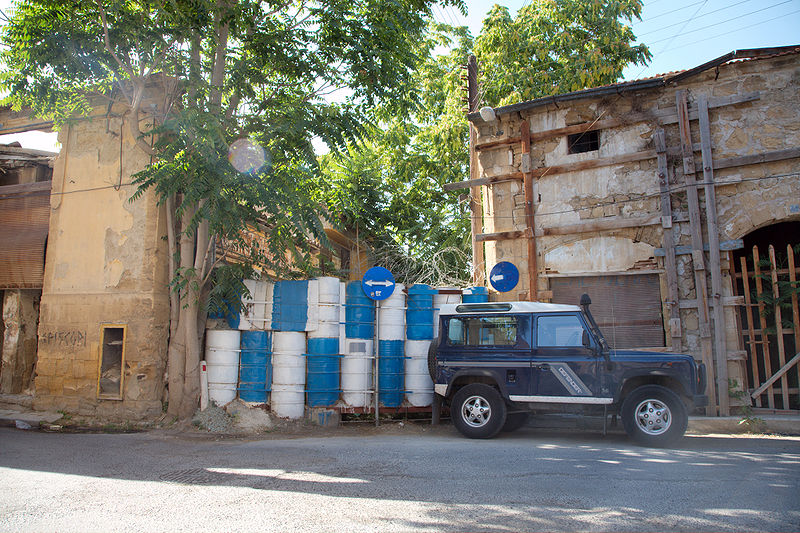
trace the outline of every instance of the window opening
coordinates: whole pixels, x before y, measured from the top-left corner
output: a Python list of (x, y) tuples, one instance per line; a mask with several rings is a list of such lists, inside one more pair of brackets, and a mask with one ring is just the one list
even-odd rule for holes
[(599, 150), (600, 143), (599, 140), (599, 129), (586, 132), (568, 135), (568, 154), (574, 154), (595, 151)]
[(509, 316), (496, 317), (467, 317), (451, 318), (448, 325), (448, 341), (449, 345), (466, 346), (515, 346), (517, 342), (518, 330), (517, 317)]
[(126, 331), (125, 326), (103, 326), (101, 330), (101, 346), (100, 369), (98, 381), (98, 397), (108, 399), (121, 399), (122, 395), (125, 335)]

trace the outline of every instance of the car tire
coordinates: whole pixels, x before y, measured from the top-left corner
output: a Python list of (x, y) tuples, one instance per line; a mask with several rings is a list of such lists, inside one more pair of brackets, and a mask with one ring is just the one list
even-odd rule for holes
[(438, 348), (438, 340), (434, 339), (431, 343), (429, 347), (427, 360), (429, 373), (432, 380), (436, 383), (436, 370), (437, 362), (436, 355)]
[(506, 417), (506, 421), (502, 429), (502, 432), (511, 432), (515, 431), (525, 425), (529, 418), (529, 413), (524, 412), (518, 413), (508, 413)]
[(657, 385), (644, 385), (633, 390), (625, 399), (622, 405), (621, 416), (626, 433), (634, 440), (640, 444), (651, 447), (665, 447), (674, 443), (684, 435), (688, 424), (688, 413), (685, 405), (679, 396), (670, 389)]
[(469, 438), (486, 439), (496, 436), (502, 429), (506, 421), (506, 405), (498, 390), (488, 384), (475, 383), (466, 386), (457, 391), (451, 403), (451, 417), (456, 428), (463, 435)]

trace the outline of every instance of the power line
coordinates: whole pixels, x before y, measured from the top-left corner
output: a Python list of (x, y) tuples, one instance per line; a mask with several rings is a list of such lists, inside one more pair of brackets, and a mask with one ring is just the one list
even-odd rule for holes
[(646, 22), (665, 16), (675, 13), (684, 9), (686, 9), (695, 5), (700, 4), (705, 2), (705, 0), (700, 0), (690, 4), (656, 15), (647, 19), (642, 19), (638, 21), (632, 23), (632, 26)]
[[(745, 14), (712, 24), (698, 28), (685, 32), (681, 31), (682, 34), (685, 35), (698, 32), (710, 28), (752, 15), (775, 7), (789, 3), (795, 0), (784, 0), (784, 1), (767, 7), (750, 12)], [(661, 39), (652, 42), (649, 44), (654, 44), (668, 40), (669, 39)]]
[(753, 0), (742, 0), (738, 2), (703, 14), (694, 18), (674, 23), (666, 26), (662, 26), (654, 30), (642, 33), (638, 36), (639, 38), (642, 36), (652, 34), (673, 27), (677, 26), (683, 23), (702, 18), (718, 12), (726, 10), (745, 3), (751, 2)]
[(784, 14), (756, 23), (751, 23), (745, 26), (743, 26), (734, 30), (727, 31), (713, 36), (702, 39), (673, 48), (673, 50), (677, 50), (683, 48), (723, 36), (731, 34), (770, 22), (790, 16), (795, 14), (800, 13), (800, 9), (792, 12)]

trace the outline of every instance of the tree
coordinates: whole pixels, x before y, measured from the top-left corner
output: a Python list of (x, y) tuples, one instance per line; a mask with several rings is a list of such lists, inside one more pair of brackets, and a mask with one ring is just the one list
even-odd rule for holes
[(644, 64), (651, 56), (645, 45), (631, 46), (635, 36), (625, 22), (640, 17), (641, 0), (535, 0), (511, 17), (507, 8), (496, 4), (486, 16), (482, 30), (475, 40), (466, 29), (432, 24), (419, 45), (419, 61), (411, 84), (417, 91), (404, 94), (411, 112), (398, 113), (392, 109), (376, 109), (376, 121), (382, 125), (369, 135), (370, 142), (352, 146), (348, 151), (327, 157), (324, 169), (327, 184), (333, 185), (327, 196), (329, 209), (350, 221), (362, 220), (363, 235), (373, 243), (393, 242), (399, 255), (410, 255), (424, 264), (442, 250), (461, 249), (445, 258), (453, 277), (469, 283), (470, 229), (469, 212), (459, 198), (460, 191), (448, 194), (441, 189), (445, 183), (465, 180), (468, 176), (468, 127), (463, 108), (464, 84), (459, 67), (473, 52), (480, 64), (482, 105), (502, 105), (615, 82), (628, 64)]
[[(192, 0), (134, 0), (118, 2), (80, 0), (27, 0), (18, 4), (2, 34), (10, 48), (1, 54), (6, 68), (1, 80), (15, 106), (28, 105), (40, 116), (53, 118), (58, 123), (89, 110), (98, 97), (106, 100), (121, 93), (134, 119), (129, 122), (141, 148), (155, 157), (154, 163), (136, 176), (139, 187), (132, 201), (151, 188), (167, 209), (172, 278), (170, 332), (168, 352), (169, 414), (187, 418), (196, 408), (199, 395), (199, 363), (203, 310), (243, 291), (241, 280), (256, 260), (265, 271), (309, 270), (312, 261), (302, 244), (313, 238), (325, 240), (311, 190), (319, 170), (311, 141), (316, 136), (335, 149), (361, 137), (365, 130), (364, 110), (379, 104), (397, 114), (407, 108), (406, 88), (412, 80), (418, 46), (432, 0), (333, 0), (318, 2), (303, 0), (232, 1)], [(155, 140), (152, 148), (138, 128), (142, 102), (151, 83), (159, 82), (169, 98), (155, 113), (155, 128), (145, 133)], [(241, 264), (217, 265), (211, 252), (213, 244), (223, 242), (238, 248), (250, 260)], [(255, 226), (266, 228), (267, 246), (262, 250), (242, 238), (243, 231)], [(324, 96), (338, 88), (349, 88), (349, 95), (343, 103), (330, 103)]]

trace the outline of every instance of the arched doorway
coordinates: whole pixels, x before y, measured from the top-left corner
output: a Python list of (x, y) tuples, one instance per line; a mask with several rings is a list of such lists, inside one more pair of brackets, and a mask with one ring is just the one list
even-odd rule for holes
[(743, 297), (744, 305), (739, 307), (739, 337), (741, 348), (746, 351), (745, 372), (748, 381), (746, 388), (749, 392), (756, 408), (778, 411), (800, 411), (800, 312), (797, 307), (800, 293), (800, 221), (789, 221), (775, 224), (758, 229), (743, 237), (744, 248), (731, 253), (731, 267), (735, 294)]

